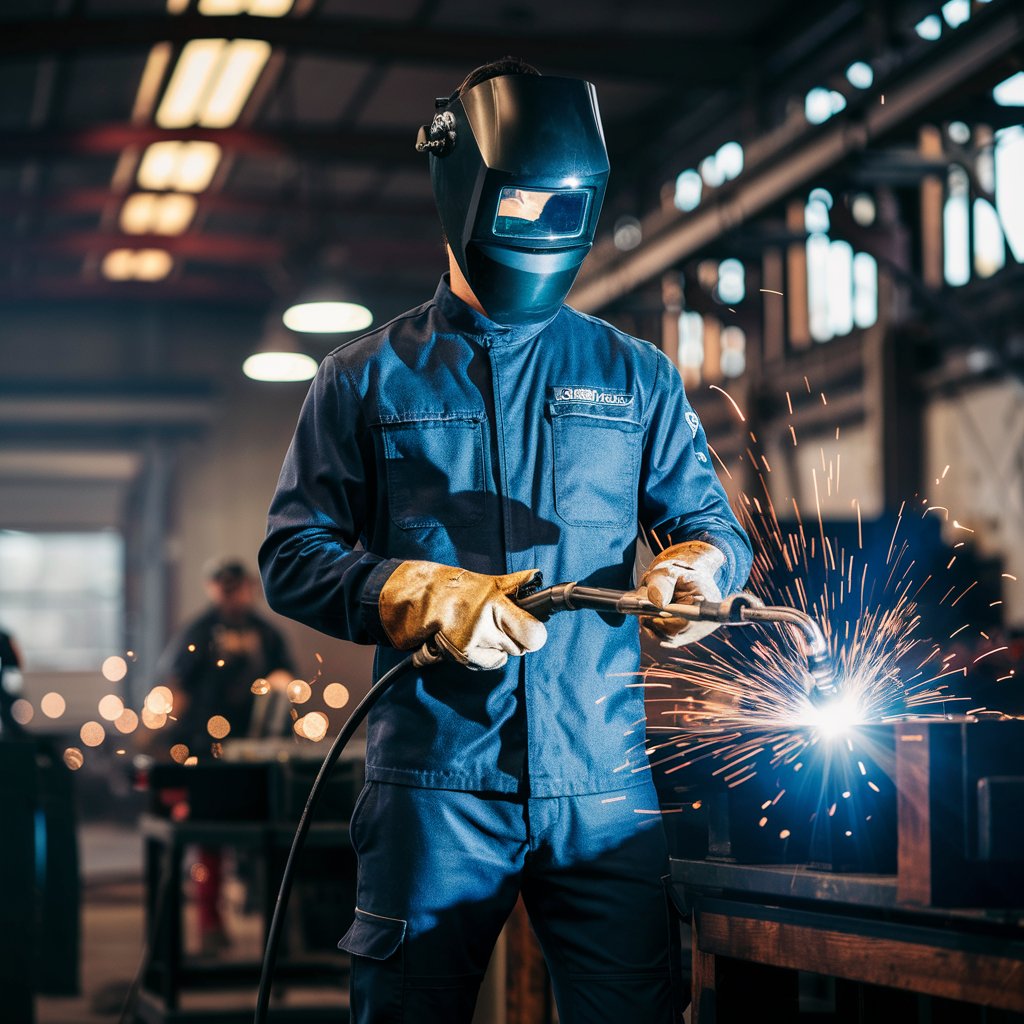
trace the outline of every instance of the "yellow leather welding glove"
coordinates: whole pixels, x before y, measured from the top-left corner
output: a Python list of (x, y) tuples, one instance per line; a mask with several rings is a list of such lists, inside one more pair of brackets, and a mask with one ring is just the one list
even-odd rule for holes
[(431, 639), (447, 654), (462, 665), (475, 669), (497, 669), (505, 664), (509, 655), (517, 656), (540, 649), (548, 638), (545, 625), (517, 605), (507, 597), (535, 578), (537, 570), (527, 570), (500, 576), (481, 575), (460, 568), (424, 561), (404, 561), (390, 576), (381, 590), (378, 601), (381, 624), (394, 647), (401, 650), (414, 649)]
[[(700, 541), (687, 541), (665, 549), (656, 556), (642, 576), (637, 592), (660, 607), (674, 603), (691, 604), (697, 599), (722, 601), (722, 595), (714, 576), (725, 561), (725, 555), (711, 544)], [(641, 625), (651, 635), (659, 639), (663, 647), (678, 648), (702, 639), (718, 628), (719, 622), (695, 622), (681, 618), (665, 618), (641, 617)]]

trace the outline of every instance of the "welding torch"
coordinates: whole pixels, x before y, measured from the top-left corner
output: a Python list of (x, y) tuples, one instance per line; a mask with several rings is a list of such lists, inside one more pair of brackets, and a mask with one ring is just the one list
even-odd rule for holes
[(733, 626), (773, 623), (791, 626), (807, 664), (809, 679), (807, 686), (808, 696), (817, 703), (829, 700), (839, 693), (826, 639), (817, 623), (805, 612), (786, 606), (770, 606), (749, 592), (738, 592), (716, 602), (694, 597), (693, 602), (659, 606), (631, 591), (597, 588), (571, 582), (518, 593), (515, 599), (518, 605), (543, 622), (558, 612), (585, 609), (658, 618), (682, 618), (692, 622), (707, 621)]

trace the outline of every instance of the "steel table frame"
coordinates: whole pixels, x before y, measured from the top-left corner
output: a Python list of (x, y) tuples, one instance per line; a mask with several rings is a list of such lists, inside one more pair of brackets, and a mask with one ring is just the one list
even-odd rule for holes
[[(833, 875), (796, 867), (757, 866), (678, 860), (672, 862), (673, 894), (683, 910), (692, 914), (692, 1024), (731, 1024), (742, 1015), (721, 1009), (729, 1000), (719, 998), (720, 957), (786, 972), (802, 971), (1024, 1014), (1024, 911), (969, 911), (905, 906), (897, 902), (895, 876)], [(780, 994), (795, 1012), (795, 983)]]

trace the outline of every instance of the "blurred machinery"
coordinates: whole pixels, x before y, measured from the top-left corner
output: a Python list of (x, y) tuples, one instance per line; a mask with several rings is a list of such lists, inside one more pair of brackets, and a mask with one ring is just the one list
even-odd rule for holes
[[(199, 956), (183, 935), (188, 872), (184, 867), (187, 851), (195, 846), (232, 850), (237, 871), (247, 887), (247, 904), (262, 916), (266, 929), (297, 818), (319, 765), (319, 756), (304, 756), (290, 740), (241, 740), (224, 744), (222, 759), (194, 766), (163, 764), (146, 766), (140, 781), (149, 791), (149, 809), (140, 822), (145, 848), (147, 931), (149, 943), (135, 1004), (135, 1019), (148, 1022), (201, 1021), (205, 1024), (249, 1024), (252, 1018), (250, 997), (241, 995), (254, 989), (259, 976), (259, 960)], [(337, 767), (324, 794), (321, 811), (305, 849), (276, 983), (283, 989), (322, 989), (335, 993), (330, 1000), (303, 999), (301, 1008), (275, 1010), (274, 1019), (337, 1021), (347, 965), (343, 955), (331, 952), (350, 921), (355, 895), (355, 857), (348, 838), (348, 821), (362, 782), (362, 750), (354, 750)], [(196, 1000), (201, 992), (239, 992), (237, 1005), (215, 1009)]]
[(0, 909), (0, 991), (3, 995), (3, 1019), (31, 1024), (34, 1019), (34, 994), (69, 996), (79, 991), (80, 891), (75, 813), (71, 775), (48, 742), (26, 739), (0, 741), (0, 805), (3, 809), (3, 838), (0, 842), (0, 878), (4, 883)]

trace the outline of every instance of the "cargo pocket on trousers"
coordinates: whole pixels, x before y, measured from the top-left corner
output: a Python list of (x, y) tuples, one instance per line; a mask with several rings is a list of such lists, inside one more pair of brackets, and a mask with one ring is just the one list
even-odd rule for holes
[(350, 954), (352, 958), (350, 978), (350, 1011), (352, 1021), (362, 1020), (367, 1007), (373, 1006), (373, 1020), (389, 1024), (399, 1024), (403, 1018), (403, 1001), (404, 967), (401, 949), (408, 925), (405, 920), (376, 915), (357, 908), (352, 925), (338, 944), (338, 948)]

